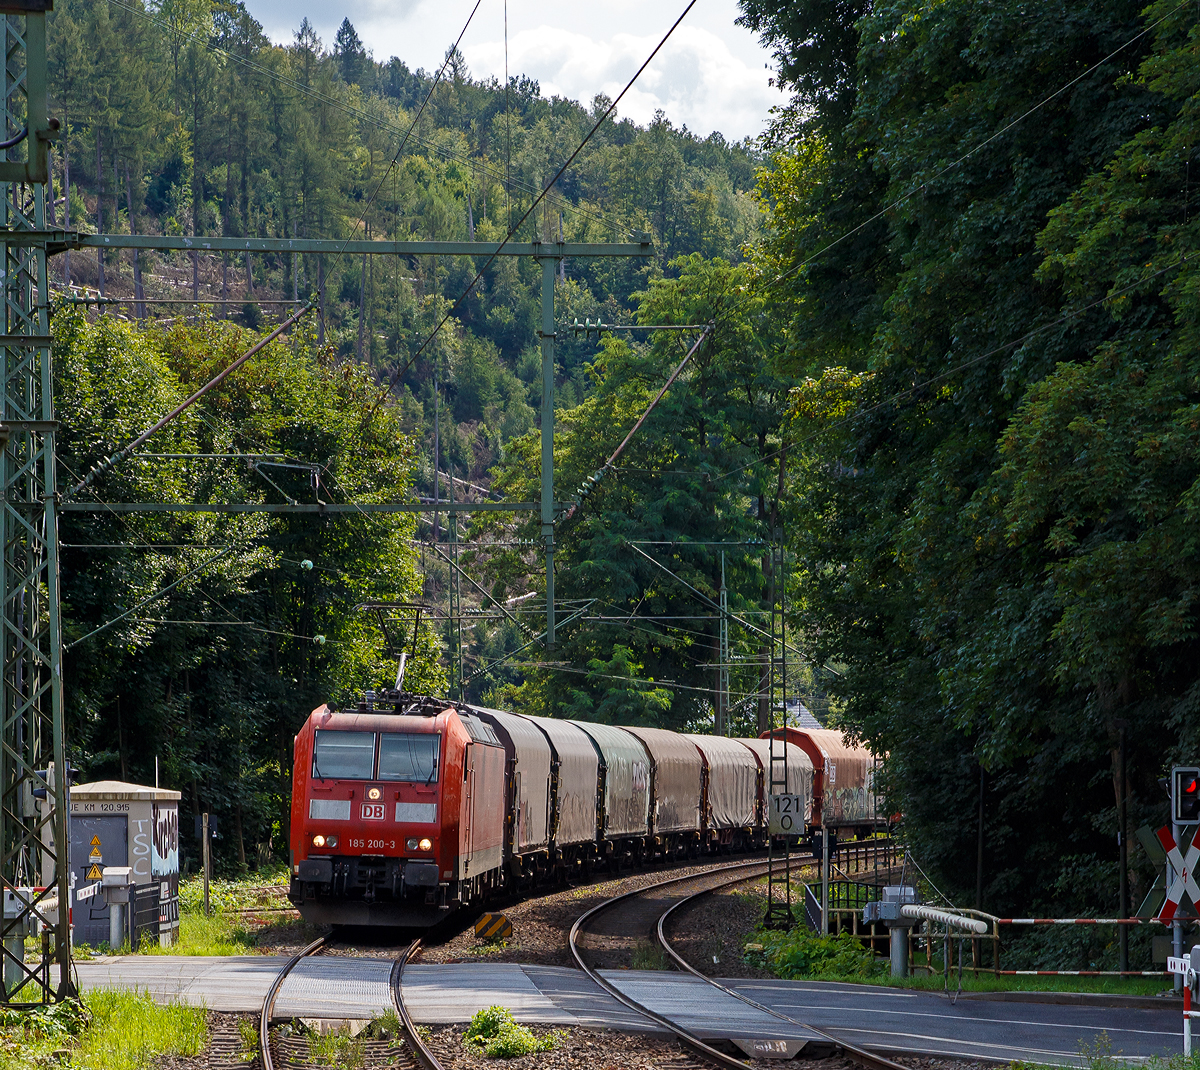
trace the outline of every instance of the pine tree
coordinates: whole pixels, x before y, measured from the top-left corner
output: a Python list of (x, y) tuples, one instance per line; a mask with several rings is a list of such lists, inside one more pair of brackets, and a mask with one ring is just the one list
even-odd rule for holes
[(368, 65), (367, 53), (355, 29), (347, 16), (343, 21), (335, 37), (334, 54), (341, 77), (347, 84), (355, 84), (363, 86)]

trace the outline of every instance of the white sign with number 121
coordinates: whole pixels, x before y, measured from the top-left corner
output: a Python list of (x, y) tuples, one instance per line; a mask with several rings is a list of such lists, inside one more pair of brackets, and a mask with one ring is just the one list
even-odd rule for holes
[(800, 835), (804, 829), (804, 811), (802, 795), (775, 794), (770, 796), (769, 831), (771, 835)]

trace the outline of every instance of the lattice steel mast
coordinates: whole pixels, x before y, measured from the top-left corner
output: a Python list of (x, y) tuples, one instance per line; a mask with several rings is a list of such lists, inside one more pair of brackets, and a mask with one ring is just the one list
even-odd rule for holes
[[(45, 217), (48, 147), (59, 125), (47, 115), (46, 15), (52, 0), (3, 1), (4, 62), (3, 85), (5, 120), (0, 176), (4, 273), (3, 388), (0, 397), (0, 477), (4, 499), (0, 504), (0, 598), (0, 650), (2, 654), (2, 744), (0, 754), (0, 879), (6, 907), (2, 923), (4, 1002), (44, 1003), (75, 994), (70, 969), (67, 795), (62, 693), (54, 417), (51, 369)], [(41, 960), (32, 966), (24, 962), (24, 937), (42, 929)]]

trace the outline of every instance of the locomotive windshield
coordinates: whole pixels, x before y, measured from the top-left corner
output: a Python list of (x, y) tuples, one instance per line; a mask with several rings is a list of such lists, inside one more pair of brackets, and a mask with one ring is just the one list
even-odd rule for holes
[(367, 732), (316, 730), (313, 776), (319, 778), (370, 780), (372, 776), (374, 764), (375, 734)]
[(380, 737), (378, 779), (387, 780), (430, 783), (437, 779), (439, 735), (431, 733), (382, 733)]

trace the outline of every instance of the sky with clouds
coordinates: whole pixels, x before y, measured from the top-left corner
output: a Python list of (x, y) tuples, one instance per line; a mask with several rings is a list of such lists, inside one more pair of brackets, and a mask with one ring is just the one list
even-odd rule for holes
[[(736, 25), (737, 0), (699, 0), (620, 105), (617, 114), (644, 124), (661, 108), (672, 122), (705, 137), (716, 129), (732, 141), (759, 135), (765, 127), (771, 108), (784, 100), (770, 84), (769, 56), (752, 33)], [(685, 0), (607, 0), (603, 3), (549, 5), (542, 0), (507, 0), (509, 74), (524, 74), (539, 81), (543, 96), (559, 95), (589, 103), (598, 92), (614, 98), (682, 11)], [(308, 17), (329, 48), (343, 18), (349, 17), (367, 47), (378, 61), (397, 55), (412, 69), (437, 70), (449, 44), (458, 36), (475, 0), (336, 0), (247, 0), (247, 6), (273, 40), (286, 44), (303, 17)], [(483, 0), (460, 45), (473, 77), (505, 76), (504, 0)]]

